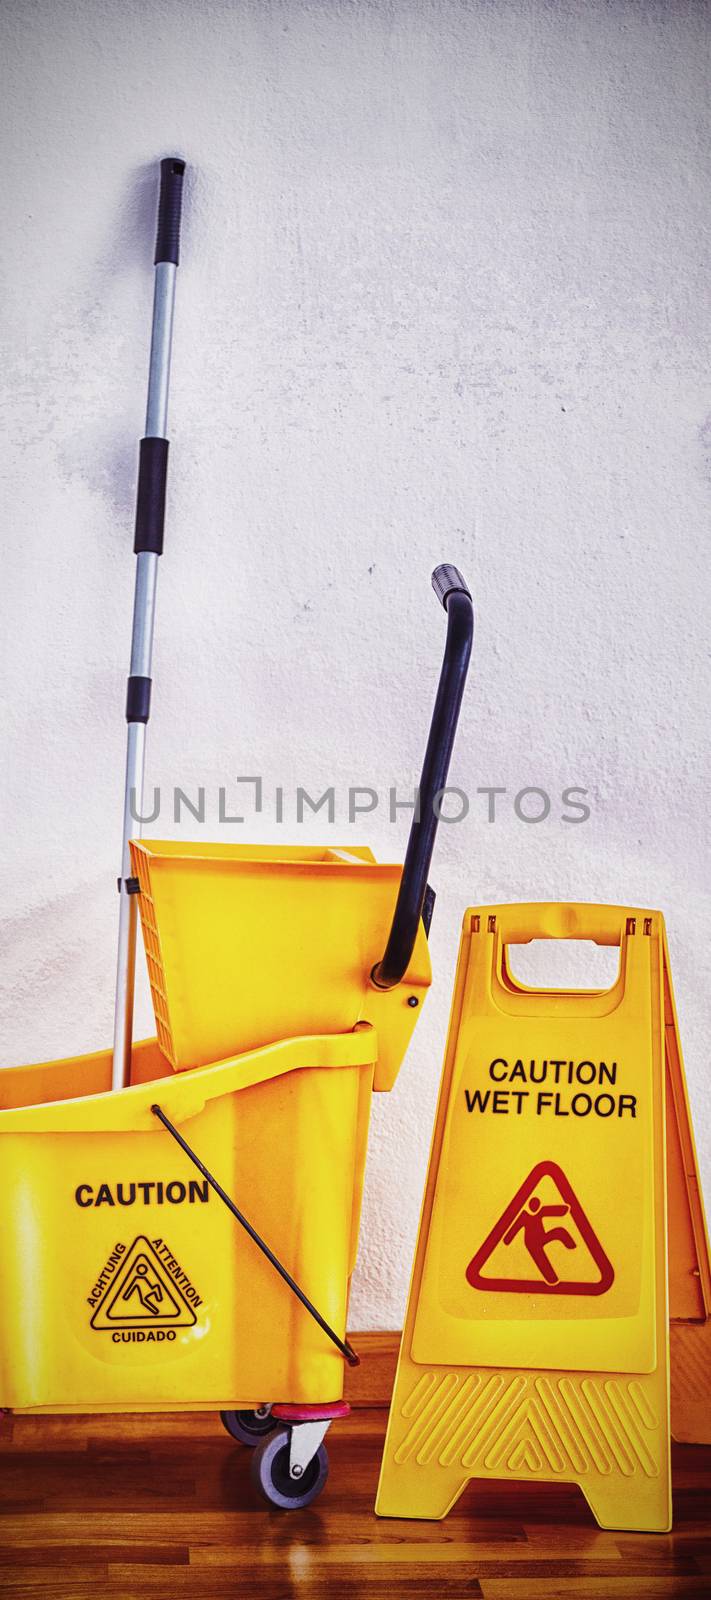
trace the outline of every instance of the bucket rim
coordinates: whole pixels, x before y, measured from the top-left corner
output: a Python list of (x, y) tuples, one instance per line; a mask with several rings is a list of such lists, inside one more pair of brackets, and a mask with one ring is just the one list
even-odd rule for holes
[[(342, 1034), (310, 1034), (281, 1039), (218, 1062), (123, 1088), (117, 1091), (106, 1090), (65, 1099), (45, 1101), (0, 1110), (0, 1135), (12, 1133), (73, 1133), (160, 1132), (151, 1110), (158, 1090), (162, 1106), (172, 1120), (181, 1123), (199, 1114), (208, 1104), (224, 1096), (300, 1070), (318, 1068), (375, 1067), (378, 1056), (377, 1031), (368, 1023), (357, 1023), (354, 1029)], [(72, 1061), (86, 1058), (66, 1058), (68, 1071)], [(49, 1064), (35, 1063), (39, 1071)]]

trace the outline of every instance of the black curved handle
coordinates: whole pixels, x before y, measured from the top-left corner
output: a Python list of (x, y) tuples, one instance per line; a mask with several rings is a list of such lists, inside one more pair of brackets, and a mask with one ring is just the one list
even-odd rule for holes
[(156, 241), (154, 263), (173, 263), (177, 265), (179, 261), (180, 233), (183, 182), (186, 164), (182, 158), (170, 157), (162, 160), (160, 164), (161, 172)]
[(384, 955), (371, 974), (371, 980), (378, 989), (390, 989), (401, 981), (410, 962), (426, 895), (428, 877), (438, 824), (436, 801), (445, 787), (467, 675), (472, 648), (474, 619), (472, 599), (465, 581), (456, 567), (444, 563), (431, 574), (433, 587), (447, 614), (447, 635), (444, 655), (419, 786), (419, 814), (414, 814), (392, 923)]

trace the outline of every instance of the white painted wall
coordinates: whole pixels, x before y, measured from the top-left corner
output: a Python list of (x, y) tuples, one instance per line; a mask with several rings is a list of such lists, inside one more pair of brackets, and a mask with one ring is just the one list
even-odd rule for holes
[[(705, 1175), (711, 1174), (707, 669), (709, 462), (711, 439), (707, 262), (710, 12), (695, 0), (517, 0), (202, 4), (197, 0), (9, 0), (4, 20), (4, 413), (3, 730), (2, 1057), (4, 1064), (96, 1047), (110, 1040), (124, 726), (122, 712), (130, 623), (136, 441), (143, 427), (156, 159), (178, 150), (190, 161), (171, 404), (172, 461), (167, 552), (161, 569), (148, 783), (207, 785), (214, 834), (218, 783), (260, 770), (271, 787), (411, 784), (417, 771), (444, 627), (427, 583), (436, 560), (458, 561), (470, 578), (479, 608), (476, 658), (452, 781), (509, 788), (499, 822), (488, 826), (481, 796), (464, 824), (444, 830), (434, 875), (439, 893), (432, 939), (437, 981), (396, 1091), (375, 1104), (362, 1250), (352, 1312), (355, 1325), (393, 1326), (403, 1311), (463, 908), (476, 900), (565, 896), (660, 905), (667, 913), (692, 1099)], [(585, 826), (517, 821), (510, 796), (527, 785), (589, 788), (594, 812)], [(400, 854), (407, 826), (378, 813), (359, 827), (325, 828), (333, 842), (366, 838), (387, 859)], [(260, 838), (323, 835), (325, 824), (277, 829), (271, 803), (253, 833)]]

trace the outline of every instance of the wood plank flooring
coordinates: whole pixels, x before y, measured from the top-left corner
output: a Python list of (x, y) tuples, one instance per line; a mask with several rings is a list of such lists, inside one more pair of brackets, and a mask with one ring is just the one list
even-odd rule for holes
[(674, 1447), (675, 1528), (670, 1536), (600, 1532), (575, 1488), (473, 1484), (444, 1523), (377, 1520), (372, 1510), (386, 1418), (383, 1407), (365, 1407), (329, 1432), (330, 1478), (322, 1498), (305, 1512), (284, 1514), (267, 1508), (250, 1488), (249, 1452), (229, 1439), (215, 1415), (7, 1418), (0, 1423), (0, 1595), (20, 1600), (219, 1600), (244, 1596), (261, 1600), (414, 1600), (422, 1595), (444, 1600), (573, 1600), (656, 1600), (660, 1597), (711, 1596), (711, 1447)]

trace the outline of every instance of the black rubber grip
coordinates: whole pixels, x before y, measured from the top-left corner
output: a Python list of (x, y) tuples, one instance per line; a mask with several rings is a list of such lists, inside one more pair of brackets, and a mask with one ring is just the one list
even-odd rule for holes
[(151, 678), (132, 674), (127, 681), (126, 712), (126, 723), (138, 722), (145, 723), (149, 721), (152, 682)]
[(446, 611), (448, 596), (454, 592), (460, 592), (471, 598), (471, 594), (462, 575), (456, 567), (450, 564), (441, 564), (433, 571), (431, 580), (434, 591)]
[(169, 440), (148, 436), (140, 441), (139, 468), (134, 546), (134, 553), (150, 552), (162, 555), (163, 543), (166, 489)]
[(161, 161), (161, 173), (156, 242), (154, 263), (169, 262), (177, 265), (179, 261), (180, 235), (183, 181), (186, 164), (181, 158), (169, 157)]

